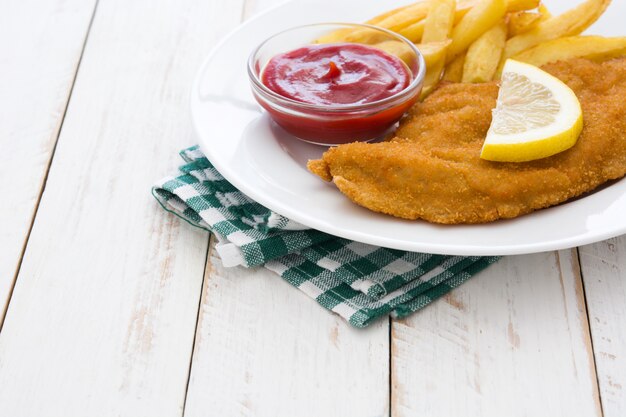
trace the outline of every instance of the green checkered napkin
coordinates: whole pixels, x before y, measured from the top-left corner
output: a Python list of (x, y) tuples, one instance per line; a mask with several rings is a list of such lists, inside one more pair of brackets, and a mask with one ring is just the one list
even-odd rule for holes
[(207, 229), (216, 235), (219, 241), (216, 248), (225, 266), (241, 265), (247, 267), (263, 266), (276, 273), (314, 299), (324, 307), (335, 312), (357, 327), (365, 327), (378, 318), (390, 314), (396, 317), (403, 317), (426, 306), (432, 301), (456, 287), (498, 259), (497, 257), (461, 257), (409, 252), (378, 247), (348, 240), (308, 228), (273, 212), (252, 200), (236, 189), (221, 176), (196, 145), (180, 153), (186, 164), (180, 167), (179, 176), (165, 178), (153, 187), (152, 192), (163, 208), (176, 214), (196, 226)]

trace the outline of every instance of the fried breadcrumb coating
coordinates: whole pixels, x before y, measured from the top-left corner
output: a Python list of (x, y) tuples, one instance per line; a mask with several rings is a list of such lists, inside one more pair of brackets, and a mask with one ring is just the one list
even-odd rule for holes
[(584, 128), (576, 144), (568, 150), (547, 158), (523, 163), (495, 162), (479, 159), (480, 151), (491, 121), (491, 111), (495, 106), (498, 90), (496, 83), (478, 84), (443, 84), (423, 102), (414, 106), (402, 122), (393, 139), (379, 143), (352, 143), (329, 149), (320, 160), (309, 161), (308, 169), (327, 181), (333, 181), (340, 191), (353, 201), (371, 210), (407, 219), (423, 219), (430, 222), (447, 224), (488, 222), (503, 218), (511, 218), (560, 203), (594, 189), (606, 181), (623, 177), (626, 173), (626, 57), (600, 63), (579, 59), (549, 64), (542, 68), (565, 82), (578, 95), (583, 111)]

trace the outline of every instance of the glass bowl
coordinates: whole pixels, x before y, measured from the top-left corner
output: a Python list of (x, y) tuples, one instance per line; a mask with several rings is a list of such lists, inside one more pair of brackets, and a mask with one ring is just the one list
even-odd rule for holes
[[(297, 138), (308, 142), (325, 145), (335, 145), (357, 141), (370, 141), (384, 136), (417, 100), (421, 91), (426, 68), (423, 56), (413, 43), (401, 36), (390, 31), (364, 24), (336, 23), (322, 23), (301, 26), (283, 31), (263, 41), (251, 54), (248, 60), (248, 73), (254, 97), (278, 125)], [(307, 45), (316, 45), (329, 43), (353, 43), (362, 44), (377, 48), (402, 60), (410, 72), (411, 82), (405, 89), (387, 98), (363, 104), (341, 104), (319, 105), (301, 102), (282, 96), (266, 87), (261, 80), (262, 72), (270, 59), (276, 55), (297, 49)]]

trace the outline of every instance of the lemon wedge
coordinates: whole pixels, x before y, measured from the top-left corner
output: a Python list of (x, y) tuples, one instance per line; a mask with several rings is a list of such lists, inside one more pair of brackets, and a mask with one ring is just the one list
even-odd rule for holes
[(575, 144), (583, 125), (581, 106), (574, 92), (563, 82), (535, 66), (509, 59), (504, 65), (499, 93), (491, 124), (481, 151), (481, 158), (492, 161), (513, 162), (523, 162), (547, 157), (566, 150)]

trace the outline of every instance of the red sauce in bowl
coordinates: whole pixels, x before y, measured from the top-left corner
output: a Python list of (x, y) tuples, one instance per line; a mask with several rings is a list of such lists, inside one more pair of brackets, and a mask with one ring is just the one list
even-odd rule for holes
[(359, 44), (341, 43), (343, 44), (313, 45), (304, 47), (274, 56), (267, 64), (262, 74), (262, 83), (270, 89), (281, 96), (300, 102), (318, 105), (339, 105), (372, 103), (392, 96), (404, 90), (411, 82), (412, 76), (410, 71), (400, 59), (377, 48)]
[[(254, 51), (249, 61), (249, 69), (254, 97), (277, 124), (299, 139), (318, 144), (333, 145), (357, 141), (368, 141), (384, 136), (418, 99), (424, 75), (423, 60), (417, 49), (408, 66), (399, 58), (373, 46), (350, 43), (314, 44), (275, 55), (261, 69), (258, 58), (260, 48), (266, 48), (271, 38)], [(288, 36), (287, 31), (276, 36)]]

